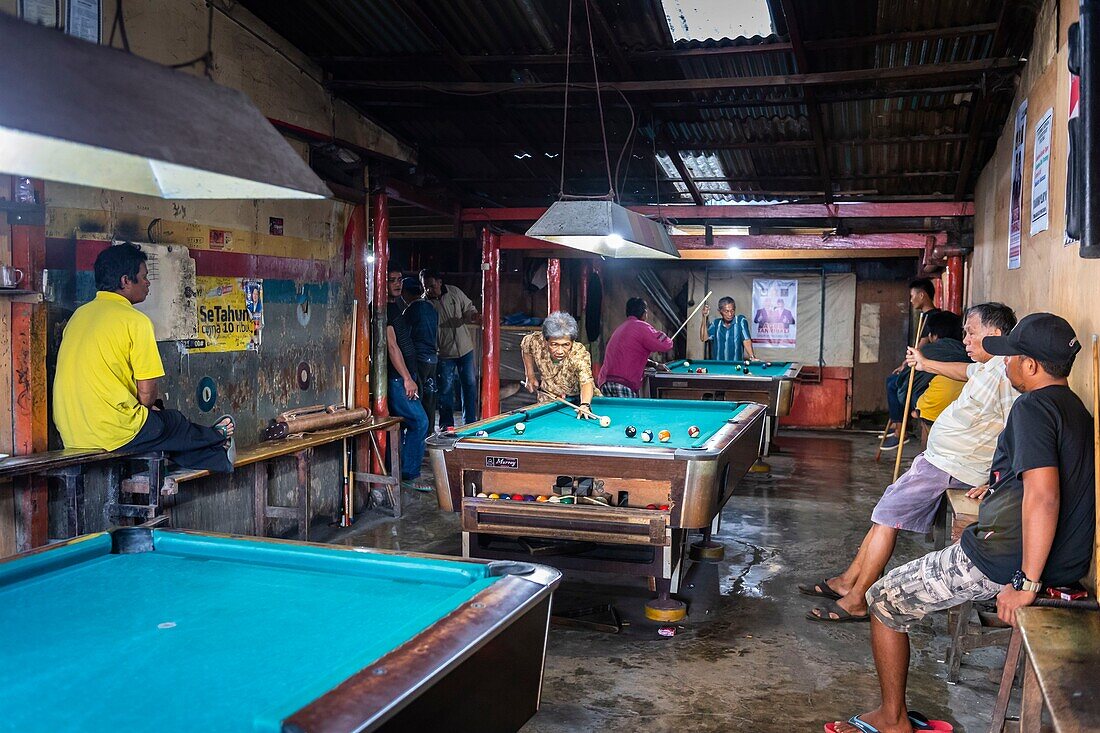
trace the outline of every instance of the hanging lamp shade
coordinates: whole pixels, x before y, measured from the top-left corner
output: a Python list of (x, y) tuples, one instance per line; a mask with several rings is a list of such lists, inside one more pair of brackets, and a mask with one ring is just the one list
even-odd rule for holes
[(243, 93), (104, 46), (100, 46), (0, 13), (0, 172), (173, 199), (323, 199), (332, 193)]
[(553, 203), (526, 233), (527, 236), (607, 257), (626, 258), (674, 259), (680, 256), (663, 225), (611, 201), (564, 200)]

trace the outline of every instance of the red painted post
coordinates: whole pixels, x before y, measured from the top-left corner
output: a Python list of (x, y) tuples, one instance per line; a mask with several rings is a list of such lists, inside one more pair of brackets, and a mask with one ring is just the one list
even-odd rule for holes
[(499, 414), (500, 367), (499, 350), (500, 326), (500, 300), (499, 283), (500, 261), (500, 234), (492, 233), (487, 227), (481, 231), (482, 261), (482, 319), (483, 325), (481, 415), (483, 419)]
[(373, 286), (374, 296), (372, 306), (372, 354), (371, 381), (373, 393), (373, 413), (378, 416), (388, 416), (388, 404), (387, 395), (388, 379), (386, 374), (387, 356), (387, 343), (385, 328), (388, 300), (388, 287), (387, 282), (389, 253), (388, 248), (389, 218), (387, 193), (383, 190), (375, 193), (372, 198), (374, 257), (375, 255)]
[(964, 294), (964, 257), (960, 254), (949, 254), (946, 259), (946, 267), (944, 280), (945, 286), (945, 309), (958, 314), (962, 314)]
[(561, 310), (560, 292), (561, 276), (561, 260), (558, 258), (548, 258), (547, 276), (548, 284), (547, 288), (548, 302), (548, 314)]

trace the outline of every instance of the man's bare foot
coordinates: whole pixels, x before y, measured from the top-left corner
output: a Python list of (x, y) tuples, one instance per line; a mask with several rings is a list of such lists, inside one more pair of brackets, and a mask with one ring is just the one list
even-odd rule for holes
[(837, 576), (835, 577), (826, 579), (826, 584), (835, 592), (841, 596), (847, 595), (851, 589), (853, 582), (845, 580), (843, 576)]
[[(914, 733), (911, 723), (906, 712), (902, 712), (900, 720), (893, 719), (883, 713), (880, 708), (858, 716), (861, 721), (875, 728), (881, 733)], [(846, 721), (838, 721), (833, 724), (834, 733), (864, 733), (861, 729)]]

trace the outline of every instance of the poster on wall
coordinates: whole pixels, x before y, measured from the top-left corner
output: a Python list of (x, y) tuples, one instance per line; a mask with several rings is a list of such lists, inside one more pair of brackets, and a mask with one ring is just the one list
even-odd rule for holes
[(1022, 178), (1024, 163), (1024, 156), (1028, 102), (1026, 98), (1019, 107), (1016, 115), (1012, 159), (1010, 200), (1009, 209), (1010, 213), (1008, 259), (1008, 269), (1018, 269), (1021, 265), (1022, 231)]
[(94, 43), (100, 43), (101, 27), (101, 7), (100, 0), (68, 0), (68, 10), (66, 26), (66, 34)]
[(778, 348), (794, 348), (796, 344), (797, 326), (794, 314), (797, 310), (797, 280), (753, 279), (752, 316), (750, 327), (750, 333), (754, 346), (762, 346)]
[(1033, 171), (1031, 201), (1031, 219), (1030, 232), (1032, 236), (1049, 228), (1049, 171), (1051, 151), (1051, 137), (1053, 118), (1053, 108), (1049, 108), (1036, 126), (1033, 156)]
[(58, 0), (20, 0), (18, 8), (19, 16), (28, 22), (56, 29), (58, 20)]
[(206, 347), (191, 349), (191, 353), (245, 351), (259, 351), (263, 324), (263, 281), (258, 279), (211, 277), (197, 277), (196, 281), (198, 292), (197, 304), (198, 326), (198, 335), (206, 340)]

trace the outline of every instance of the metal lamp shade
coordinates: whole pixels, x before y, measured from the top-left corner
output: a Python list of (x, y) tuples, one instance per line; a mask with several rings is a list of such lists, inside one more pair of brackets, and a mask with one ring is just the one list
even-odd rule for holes
[(679, 259), (679, 253), (661, 224), (610, 201), (560, 201), (553, 204), (526, 233), (528, 236), (607, 257), (624, 258)]
[(173, 199), (323, 199), (332, 193), (243, 93), (154, 63), (117, 50), (92, 44), (0, 13), (0, 172)]

